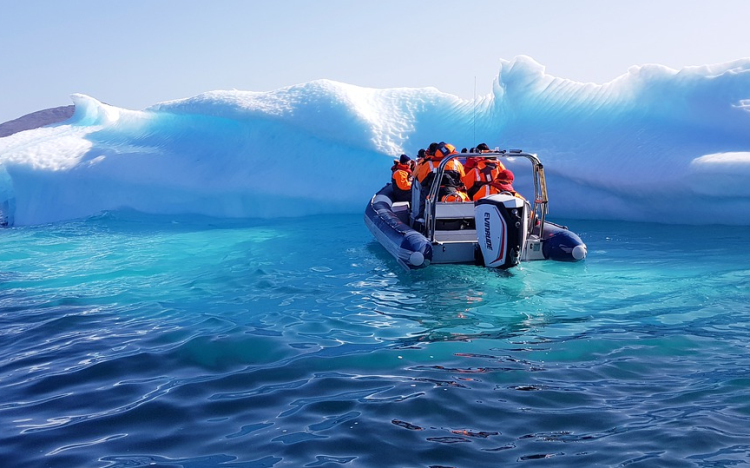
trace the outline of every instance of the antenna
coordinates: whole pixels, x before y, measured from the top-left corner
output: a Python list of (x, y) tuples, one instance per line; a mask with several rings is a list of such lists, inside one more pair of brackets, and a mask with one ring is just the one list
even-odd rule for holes
[(476, 86), (477, 80), (475, 74), (474, 81), (474, 85), (473, 106), (473, 146), (476, 146)]

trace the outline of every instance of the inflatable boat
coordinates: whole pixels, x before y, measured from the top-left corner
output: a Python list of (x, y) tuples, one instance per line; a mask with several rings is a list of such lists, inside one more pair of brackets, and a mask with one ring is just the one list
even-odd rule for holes
[[(463, 153), (447, 156), (441, 160), (431, 185), (423, 188), (416, 181), (412, 186), (411, 201), (395, 201), (390, 183), (375, 194), (366, 207), (364, 216), (365, 224), (377, 240), (396, 260), (401, 266), (409, 270), (423, 268), (431, 264), (461, 263), (483, 265), (487, 267), (505, 269), (517, 266), (521, 261), (551, 260), (574, 262), (584, 260), (587, 254), (587, 247), (578, 236), (565, 227), (547, 220), (548, 202), (544, 168), (536, 155), (519, 150), (497, 151), (487, 153)], [(531, 202), (509, 193), (494, 194), (474, 202), (438, 202), (439, 188), (447, 162), (456, 158), (462, 159), (467, 157), (497, 158), (507, 167), (515, 169), (526, 160), (531, 164), (531, 180), (524, 183), (527, 193), (535, 193)]]

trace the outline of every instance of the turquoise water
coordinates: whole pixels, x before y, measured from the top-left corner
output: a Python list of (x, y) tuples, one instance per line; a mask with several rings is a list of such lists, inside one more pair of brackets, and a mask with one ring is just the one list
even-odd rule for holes
[(0, 458), (6, 467), (333, 467), (622, 466), (733, 466), (750, 464), (750, 228), (672, 226), (610, 222), (566, 221), (589, 246), (589, 259), (579, 264), (536, 262), (506, 273), (469, 266), (441, 266), (414, 273), (402, 272), (366, 230), (361, 215), (298, 218), (279, 221), (235, 221), (113, 213), (83, 221), (0, 230)]

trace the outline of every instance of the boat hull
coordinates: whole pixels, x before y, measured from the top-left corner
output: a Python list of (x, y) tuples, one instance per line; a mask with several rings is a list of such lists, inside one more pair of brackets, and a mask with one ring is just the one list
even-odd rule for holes
[(389, 183), (375, 195), (367, 206), (364, 215), (365, 224), (379, 242), (397, 261), (403, 267), (407, 269), (417, 269), (427, 267), (433, 260), (433, 250), (432, 245), (426, 237), (406, 224), (394, 211), (393, 192)]
[(547, 221), (545, 223), (541, 238), (542, 244), (542, 252), (545, 258), (558, 261), (571, 262), (576, 262), (584, 259), (587, 254), (587, 248), (585, 244), (578, 235), (567, 229), (566, 227)]
[[(515, 212), (525, 213), (522, 204), (515, 206), (507, 200), (518, 201), (514, 196), (496, 195), (481, 200), (475, 204), (463, 203), (442, 203), (439, 208), (450, 213), (437, 218), (447, 224), (453, 222), (466, 223), (467, 215), (471, 217), (471, 225), (458, 230), (436, 231), (434, 242), (409, 225), (410, 214), (408, 202), (394, 202), (391, 185), (387, 184), (372, 197), (365, 210), (364, 216), (365, 224), (376, 239), (396, 260), (401, 266), (408, 270), (420, 269), (432, 264), (462, 263), (467, 264), (484, 264), (489, 267), (506, 269), (516, 266), (522, 261), (549, 260), (572, 262), (583, 260), (587, 254), (587, 249), (580, 237), (563, 226), (549, 221), (544, 221), (541, 231), (536, 227), (526, 236), (527, 216)], [(503, 233), (499, 238), (491, 238), (499, 232)], [(487, 247), (501, 245), (500, 250)], [(453, 219), (459, 215), (462, 219)]]

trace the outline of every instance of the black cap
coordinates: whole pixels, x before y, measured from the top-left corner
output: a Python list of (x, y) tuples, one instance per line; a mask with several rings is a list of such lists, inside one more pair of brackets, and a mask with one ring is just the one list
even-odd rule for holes
[(403, 153), (400, 157), (400, 160), (399, 160), (401, 164), (409, 164), (407, 163), (411, 160), (408, 155), (404, 154)]

